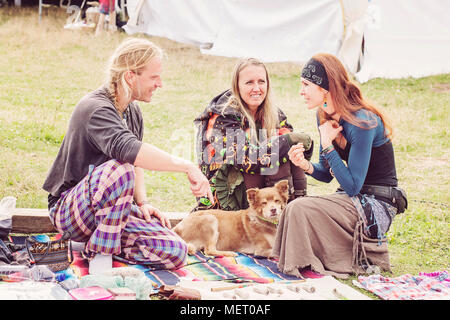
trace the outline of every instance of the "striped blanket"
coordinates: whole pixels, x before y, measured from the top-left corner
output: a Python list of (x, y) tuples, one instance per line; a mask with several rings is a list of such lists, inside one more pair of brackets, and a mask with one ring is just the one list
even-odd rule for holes
[[(158, 287), (161, 285), (175, 285), (183, 278), (198, 281), (211, 281), (218, 280), (237, 283), (242, 282), (268, 283), (285, 280), (298, 280), (299, 278), (279, 272), (277, 266), (277, 259), (259, 257), (240, 253), (235, 257), (218, 257), (206, 256), (199, 251), (194, 255), (189, 255), (187, 265), (183, 267), (173, 270), (166, 270), (158, 269), (143, 265), (132, 265), (145, 273)], [(82, 257), (81, 252), (73, 251), (74, 260), (67, 270), (57, 272), (58, 279), (66, 279), (74, 277), (80, 278), (88, 274), (88, 261)], [(301, 271), (302, 278), (321, 278), (322, 276), (310, 270)], [(113, 262), (113, 267), (126, 267), (131, 265), (116, 256)], [(8, 239), (15, 244), (23, 244), (25, 240), (25, 236), (15, 236)], [(55, 237), (51, 237), (50, 240), (55, 240)]]
[[(230, 282), (245, 282), (268, 283), (285, 280), (298, 280), (299, 278), (279, 272), (276, 265), (276, 260), (258, 257), (239, 253), (237, 257), (217, 257), (205, 256), (200, 251), (194, 255), (190, 255), (186, 266), (173, 270), (161, 270), (153, 269), (143, 265), (133, 265), (137, 268), (144, 272), (158, 287), (161, 285), (175, 285), (183, 278), (198, 281), (205, 281), (220, 280)], [(88, 261), (82, 258), (79, 252), (74, 252), (75, 259), (67, 273), (73, 273), (76, 277), (80, 278), (88, 274)], [(308, 270), (301, 273), (304, 278), (319, 278), (323, 276)], [(113, 267), (124, 267), (130, 265), (114, 259)]]

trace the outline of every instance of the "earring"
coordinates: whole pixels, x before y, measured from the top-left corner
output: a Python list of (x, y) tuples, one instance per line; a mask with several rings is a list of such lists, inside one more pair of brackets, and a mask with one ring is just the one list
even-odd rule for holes
[(326, 108), (327, 108), (327, 102), (325, 98), (324, 100), (323, 107)]

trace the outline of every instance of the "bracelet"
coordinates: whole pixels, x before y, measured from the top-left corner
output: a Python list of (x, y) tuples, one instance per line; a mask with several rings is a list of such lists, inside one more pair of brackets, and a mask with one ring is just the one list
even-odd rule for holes
[(308, 172), (312, 167), (312, 166), (311, 162), (305, 159), (308, 163), (308, 168), (306, 169), (304, 169), (300, 167), (304, 172)]
[(322, 150), (321, 155), (328, 153), (334, 149), (334, 147), (335, 146), (331, 145), (330, 146)]
[(150, 204), (150, 202), (146, 200), (144, 200), (144, 201), (136, 203), (138, 206), (139, 207), (141, 207), (146, 204)]

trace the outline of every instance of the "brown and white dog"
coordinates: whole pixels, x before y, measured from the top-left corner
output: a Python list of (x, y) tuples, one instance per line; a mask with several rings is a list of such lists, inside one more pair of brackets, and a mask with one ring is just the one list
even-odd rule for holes
[(204, 250), (205, 255), (222, 256), (234, 256), (239, 252), (269, 257), (271, 253), (273, 245), (279, 218), (288, 201), (288, 180), (283, 180), (273, 186), (260, 189), (254, 188), (246, 190), (249, 204), (249, 209), (236, 211), (212, 210), (201, 210), (192, 213), (174, 227), (174, 231), (184, 239), (188, 245), (189, 254), (193, 254), (198, 250)]

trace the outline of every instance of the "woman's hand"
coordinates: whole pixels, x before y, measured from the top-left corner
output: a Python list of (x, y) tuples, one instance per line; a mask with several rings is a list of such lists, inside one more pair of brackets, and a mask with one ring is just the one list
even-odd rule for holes
[(312, 166), (307, 159), (305, 159), (304, 155), (305, 149), (302, 143), (298, 143), (298, 144), (292, 146), (288, 152), (288, 155), (291, 162), (295, 165), (299, 167), (304, 171), (310, 173), (309, 170)]
[(147, 203), (143, 203), (139, 208), (143, 215), (146, 221), (149, 222), (152, 220), (151, 216), (154, 216), (159, 219), (163, 227), (171, 228), (171, 224), (169, 219), (158, 209), (154, 207), (151, 204)]
[(305, 160), (304, 155), (304, 151), (305, 151), (304, 147), (302, 143), (298, 143), (298, 144), (293, 145), (288, 152), (288, 155), (291, 162), (295, 165), (301, 167), (301, 163)]
[(188, 178), (191, 185), (191, 190), (195, 197), (208, 197), (212, 204), (214, 204), (214, 198), (210, 186), (208, 179), (206, 177), (197, 166), (193, 165), (189, 167), (187, 172)]
[(321, 144), (323, 149), (329, 147), (336, 138), (343, 128), (339, 125), (337, 121), (333, 120), (328, 120), (321, 125), (320, 124), (319, 129), (321, 140)]

